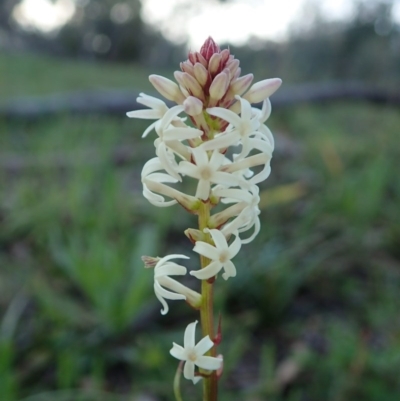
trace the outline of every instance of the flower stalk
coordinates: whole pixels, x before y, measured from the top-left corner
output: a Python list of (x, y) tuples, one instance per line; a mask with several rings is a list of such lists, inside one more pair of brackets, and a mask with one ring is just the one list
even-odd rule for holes
[[(188, 256), (177, 254), (160, 257), (143, 257), (146, 269), (154, 268), (154, 292), (162, 307), (161, 313), (165, 315), (169, 309), (168, 301), (185, 300), (190, 307), (199, 311), (202, 337), (196, 344), (196, 322), (189, 323), (184, 333), (183, 346), (174, 342), (169, 354), (180, 361), (174, 383), (174, 392), (178, 401), (182, 400), (179, 388), (181, 374), (195, 384), (203, 380), (203, 401), (218, 401), (218, 380), (223, 372), (223, 357), (216, 351), (222, 339), (220, 316), (216, 332), (213, 307), (214, 289), (220, 275), (225, 280), (236, 276), (237, 270), (232, 261), (243, 245), (252, 241), (260, 230), (258, 184), (269, 176), (274, 141), (271, 133), (265, 124), (270, 115), (271, 109), (269, 98), (280, 86), (281, 80), (277, 78), (269, 79), (252, 84), (253, 74), (241, 75), (240, 63), (227, 49), (221, 50), (212, 38), (208, 38), (199, 52), (190, 52), (187, 60), (180, 64), (181, 70), (173, 73), (177, 83), (157, 75), (151, 75), (149, 79), (157, 91), (165, 98), (177, 104), (169, 109), (164, 101), (141, 93), (136, 101), (149, 108), (126, 113), (128, 117), (154, 120), (143, 134), (143, 138), (155, 130), (156, 136), (154, 143), (156, 156), (144, 165), (141, 176), (144, 196), (152, 205), (159, 207), (182, 206), (184, 211), (198, 216), (198, 228), (187, 228), (184, 232), (193, 246), (192, 250), (200, 256), (200, 268), (189, 272), (201, 282), (201, 291), (197, 292), (185, 285), (184, 277), (187, 273), (187, 267), (176, 263), (171, 259), (189, 259)], [(196, 188), (188, 194), (181, 187), (187, 176), (196, 181)], [(263, 102), (262, 110), (255, 109), (251, 104)], [(212, 215), (212, 208), (220, 204), (223, 208)], [(232, 147), (240, 150), (238, 154), (226, 151)]]
[[(202, 330), (202, 334), (204, 337), (209, 336), (209, 338), (215, 339), (214, 320), (213, 300), (214, 290), (214, 280), (211, 282), (202, 279), (201, 286), (202, 304), (200, 310), (200, 318)], [(203, 385), (203, 401), (217, 401), (218, 391), (218, 384), (216, 372), (212, 371), (210, 375), (204, 378)], [(204, 231), (208, 226), (208, 222), (210, 218), (210, 204), (202, 202), (199, 211), (198, 218), (199, 230), (204, 232)], [(202, 269), (206, 268), (212, 261), (203, 255), (200, 255), (200, 265)], [(208, 356), (216, 357), (216, 346), (214, 345), (208, 352)], [(206, 234), (205, 238), (208, 243), (211, 243), (211, 236)]]

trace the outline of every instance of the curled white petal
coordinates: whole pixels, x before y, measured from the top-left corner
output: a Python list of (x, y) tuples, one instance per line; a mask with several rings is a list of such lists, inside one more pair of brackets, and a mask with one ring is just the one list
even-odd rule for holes
[(186, 255), (174, 254), (173, 255), (169, 255), (160, 259), (155, 266), (154, 271), (154, 288), (155, 294), (164, 308), (160, 311), (163, 315), (167, 313), (169, 309), (165, 300), (187, 300), (191, 305), (201, 303), (201, 295), (168, 276), (173, 275), (185, 275), (187, 271), (185, 267), (171, 261), (171, 259), (189, 259)]

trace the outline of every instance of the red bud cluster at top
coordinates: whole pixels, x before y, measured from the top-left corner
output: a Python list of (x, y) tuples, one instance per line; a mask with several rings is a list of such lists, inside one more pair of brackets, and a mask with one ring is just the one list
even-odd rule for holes
[[(215, 53), (219, 53), (221, 52), (220, 48), (211, 37), (208, 37), (208, 38), (202, 46), (200, 50), (200, 53), (206, 60), (208, 62), (213, 54)], [(189, 52), (189, 56), (190, 58), (190, 54)]]
[[(188, 59), (180, 64), (181, 71), (191, 77), (186, 76), (187, 82), (194, 79), (202, 89), (194, 92), (191, 87), (187, 85), (180, 85), (187, 89), (189, 95), (197, 97), (203, 102), (205, 108), (217, 106), (221, 107), (228, 108), (235, 102), (235, 95), (244, 93), (250, 85), (254, 76), (250, 73), (245, 77), (240, 77), (241, 70), (239, 66), (240, 62), (231, 55), (229, 49), (221, 50), (210, 36), (202, 46), (199, 52), (189, 52)], [(179, 79), (180, 75), (176, 73), (175, 77)], [(192, 87), (196, 86), (193, 83)]]

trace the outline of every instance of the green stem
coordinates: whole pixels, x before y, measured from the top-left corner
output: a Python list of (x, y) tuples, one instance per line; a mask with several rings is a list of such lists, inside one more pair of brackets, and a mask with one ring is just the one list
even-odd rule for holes
[[(208, 335), (212, 341), (215, 337), (214, 327), (213, 304), (213, 283), (210, 283), (206, 280), (202, 280), (201, 290), (202, 298), (202, 305), (200, 309), (200, 317), (203, 337)], [(216, 371), (212, 371), (210, 376), (204, 378), (203, 383), (203, 401), (217, 401), (218, 395), (218, 384)], [(199, 228), (202, 232), (205, 227), (206, 229), (210, 216), (210, 203), (202, 203), (199, 210)], [(210, 263), (209, 259), (201, 255), (200, 256), (201, 268), (205, 268)], [(216, 357), (216, 348), (215, 346), (206, 354), (210, 356)], [(211, 238), (208, 234), (206, 241), (211, 243)]]

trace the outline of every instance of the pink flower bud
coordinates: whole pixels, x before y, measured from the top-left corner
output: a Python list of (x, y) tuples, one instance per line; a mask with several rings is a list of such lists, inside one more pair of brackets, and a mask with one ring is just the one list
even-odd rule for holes
[(223, 49), (225, 50), (222, 50), (220, 54), (221, 54), (221, 61), (223, 65), (227, 62), (230, 56), (230, 51), (227, 49)]
[(208, 65), (208, 60), (205, 59), (200, 53), (196, 52), (195, 54), (196, 60), (196, 62), (200, 62), (204, 67), (207, 67)]
[(224, 72), (222, 72), (216, 76), (211, 84), (209, 91), (210, 95), (210, 97), (216, 100), (220, 100), (225, 94), (228, 88), (229, 84), (229, 79), (228, 75)]
[(208, 61), (209, 61), (212, 55), (221, 51), (219, 47), (210, 36), (207, 39), (202, 46), (200, 50), (200, 54)]
[(195, 97), (191, 96), (187, 97), (189, 98), (186, 98), (184, 102), (183, 101), (184, 110), (188, 115), (193, 116), (199, 115), (202, 112), (203, 108), (203, 102), (199, 99)]
[(188, 62), (190, 61), (187, 61), (180, 63), (181, 70), (190, 74), (190, 75), (194, 75), (194, 69), (192, 63)]
[(190, 94), (203, 100), (204, 98), (204, 93), (200, 85), (194, 77), (187, 73), (183, 73), (179, 71), (175, 71), (174, 75), (177, 81), (188, 90)]
[(164, 77), (157, 75), (150, 75), (149, 80), (156, 90), (163, 96), (167, 99), (175, 102), (181, 105), (185, 99), (178, 86), (176, 83)]
[(209, 61), (208, 70), (212, 76), (215, 76), (219, 70), (221, 63), (221, 55), (218, 53), (214, 53), (211, 57)]
[(264, 100), (269, 97), (279, 88), (282, 83), (282, 80), (278, 78), (271, 78), (273, 79), (268, 79), (260, 81), (252, 85), (248, 92), (242, 97), (247, 100), (251, 103), (258, 103)]
[(230, 70), (231, 74), (231, 76), (234, 76), (239, 67), (240, 61), (236, 59), (232, 59), (234, 60), (230, 60), (226, 65), (226, 69), (227, 68)]
[(238, 78), (231, 83), (231, 89), (234, 94), (240, 96), (248, 89), (252, 82), (254, 77), (253, 74), (248, 74)]
[(206, 68), (200, 63), (196, 63), (194, 66), (194, 75), (197, 80), (200, 84), (202, 86), (203, 86), (207, 83), (208, 77), (208, 72)]

